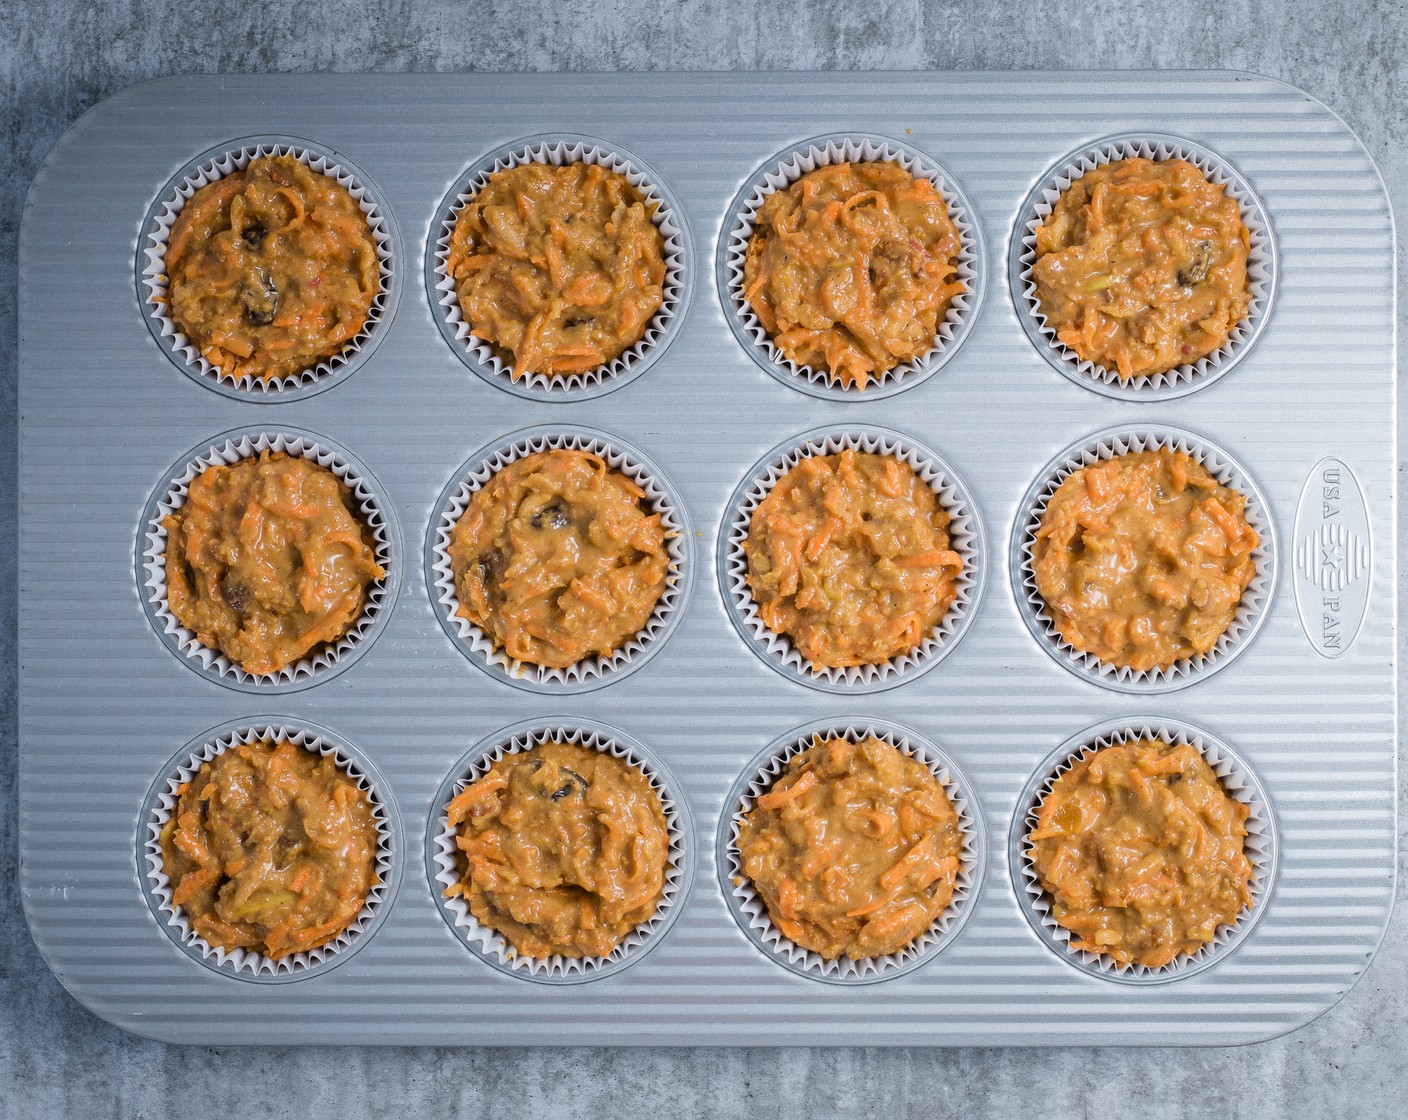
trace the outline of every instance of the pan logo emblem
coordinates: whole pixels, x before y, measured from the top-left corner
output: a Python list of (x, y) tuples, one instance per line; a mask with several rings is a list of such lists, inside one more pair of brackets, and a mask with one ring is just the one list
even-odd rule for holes
[(1302, 490), (1295, 521), (1294, 584), (1298, 611), (1303, 628), (1316, 651), (1328, 658), (1342, 657), (1357, 637), (1366, 615), (1371, 583), (1371, 540), (1367, 507), (1360, 484), (1350, 465), (1336, 457), (1327, 457), (1314, 466)]

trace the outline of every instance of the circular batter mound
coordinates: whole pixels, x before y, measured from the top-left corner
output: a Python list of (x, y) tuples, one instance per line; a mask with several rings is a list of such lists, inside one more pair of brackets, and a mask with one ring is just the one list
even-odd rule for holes
[(661, 800), (640, 768), (604, 752), (573, 744), (552, 742), (502, 758), (448, 804), (448, 825), (457, 831), (461, 879), (445, 891), (446, 897), (463, 896), (476, 920), (500, 933), (518, 954), (534, 958), (607, 956), (639, 925), (652, 917), (662, 899), (669, 858), (669, 836)]
[(541, 666), (564, 668), (593, 655), (609, 656), (645, 627), (666, 585), (669, 560), (660, 514), (650, 511), (643, 490), (627, 476), (610, 468), (599, 456), (585, 451), (561, 449), (531, 454), (502, 467), (472, 498), (451, 532), (449, 551), (459, 605), (456, 613), (478, 626), (509, 658)]
[(362, 617), (370, 586), (386, 574), (375, 558), (371, 533), (359, 518), (351, 491), (331, 471), (307, 459), (266, 450), (232, 465), (208, 467), (190, 483), (185, 503), (162, 521), (168, 534), (165, 556), (166, 600), (174, 616), (208, 648), (217, 649), (249, 674), (273, 674), (341, 639)]
[(1095, 751), (1058, 778), (1040, 803), (1037, 826), (1028, 834), (1028, 854), (1051, 901), (1051, 917), (1074, 934), (1073, 948), (1109, 955), (1118, 962), (1158, 968), (1211, 943), (1219, 927), (1233, 922), (1252, 905), (1250, 886), (1252, 868), (1245, 854), (1247, 806), (1229, 796), (1202, 755), (1191, 745), (1140, 740)]
[(826, 668), (882, 663), (917, 649), (940, 622), (956, 598), (962, 559), (949, 545), (949, 515), (932, 489), (899, 457), (847, 450), (804, 458), (778, 480), (752, 515), (744, 548), (748, 564), (747, 583), (764, 626), (786, 636), (813, 665)]
[(951, 300), (966, 288), (956, 275), (961, 240), (942, 196), (929, 180), (912, 177), (899, 163), (879, 162), (829, 164), (768, 195), (757, 212), (744, 263), (744, 297), (782, 355), (798, 365), (828, 371), (844, 386), (863, 390), (873, 377), (931, 351)]
[(1118, 373), (1121, 379), (1160, 373), (1195, 362), (1222, 347), (1248, 312), (1250, 297), (1247, 262), (1250, 240), (1237, 201), (1187, 161), (1129, 158), (1104, 164), (1071, 183), (1036, 232), (1036, 258), (1031, 270), (1041, 311), (1061, 342), (1084, 360)]
[(291, 155), (261, 158), (197, 190), (183, 207), (172, 228), (165, 255), (170, 318), (221, 374), (234, 380), (246, 376), (265, 381), (297, 374), (341, 353), (362, 329), (381, 286), (378, 251), (363, 211), (351, 194), (331, 177), (315, 171)]
[(789, 761), (782, 775), (742, 818), (737, 841), (742, 870), (765, 903), (772, 922), (785, 937), (830, 961), (844, 955), (853, 960), (898, 953), (926, 931), (951, 903), (964, 844), (958, 817), (941, 783), (926, 766), (873, 736), (857, 742), (821, 738)]
[(192, 930), (213, 946), (224, 950), (253, 949), (275, 960), (327, 944), (348, 928), (362, 910), (370, 891), (379, 881), (374, 867), (380, 838), (366, 794), (333, 760), (286, 741), (236, 745), (206, 763), (179, 791), (177, 803), (160, 831), (163, 870), (170, 881), (173, 903), (183, 912)]
[(1181, 660), (1208, 654), (1232, 623), (1243, 594), (1257, 573), (1252, 554), (1261, 540), (1245, 518), (1246, 498), (1218, 482), (1201, 464), (1183, 452), (1161, 449), (1128, 453), (1078, 470), (1065, 479), (1048, 502), (1033, 547), (1033, 573), (1048, 613), (1065, 643), (1112, 665), (1139, 671), (1170, 667)]
[(552, 378), (599, 368), (641, 340), (663, 300), (664, 238), (652, 220), (652, 208), (624, 175), (601, 166), (579, 162), (562, 166), (531, 163), (497, 172), (461, 211), (451, 236), (446, 265), (464, 317), (474, 334), (495, 346), (510, 362), (515, 381), (533, 372)]

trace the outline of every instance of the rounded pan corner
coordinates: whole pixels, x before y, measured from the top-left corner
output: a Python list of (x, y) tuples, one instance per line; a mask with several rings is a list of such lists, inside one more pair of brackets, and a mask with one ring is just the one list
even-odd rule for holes
[(21, 211), (20, 236), (21, 256), (23, 252), (25, 236), (36, 188), (49, 170), (57, 155), (81, 132), (92, 125), (99, 117), (114, 110), (118, 103), (130, 97), (136, 97), (138, 91), (150, 86), (191, 80), (191, 75), (167, 75), (154, 78), (142, 79), (110, 94), (84, 110), (49, 147), (40, 162), (34, 177), (26, 190), (25, 199)]
[[(67, 981), (56, 960), (49, 950), (37, 919), (31, 908), (31, 890), (24, 885), (25, 872), (23, 854), (21, 850), (19, 874), (21, 911), (32, 942), (42, 962), (64, 993), (85, 1011), (105, 1023), (140, 1038), (163, 1042), (182, 1042), (182, 1038), (142, 1029), (136, 1024), (140, 1021), (140, 1015), (132, 1015), (130, 1022), (118, 1013), (94, 1005), (81, 990), (77, 990)], [(156, 1027), (161, 1024), (147, 1021), (144, 1026)]]
[(1245, 79), (1253, 79), (1291, 92), (1303, 98), (1333, 119), (1357, 144), (1364, 158), (1377, 177), (1388, 214), (1396, 252), (1396, 225), (1386, 180), (1382, 170), (1360, 134), (1346, 119), (1342, 113), (1328, 104), (1323, 98), (1285, 79), (1251, 70), (1232, 68), (1224, 70), (1215, 70), (1207, 73), (1221, 73)]
[(1271, 1033), (1226, 1043), (1220, 1042), (1216, 1045), (1247, 1047), (1259, 1045), (1281, 1039), (1305, 1029), (1325, 1017), (1343, 1002), (1360, 983), (1373, 964), (1382, 945), (1390, 917), (1386, 916), (1384, 927), (1378, 943), (1370, 953), (1364, 967), (1344, 989), (1338, 993), (1326, 1004), (1298, 1023), (1277, 1029)]

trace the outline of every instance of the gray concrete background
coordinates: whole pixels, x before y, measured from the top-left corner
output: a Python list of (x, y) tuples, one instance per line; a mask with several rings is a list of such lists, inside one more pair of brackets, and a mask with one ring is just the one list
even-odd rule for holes
[[(1402, 0), (1089, 0), (1036, 4), (1026, 0), (777, 0), (755, 10), (744, 0), (599, 0), (584, 17), (555, 0), (461, 3), (367, 0), (291, 4), (274, 0), (0, 0), (0, 543), (15, 540), (16, 244), (25, 191), (47, 149), (86, 108), (138, 80), (189, 72), (699, 69), (863, 69), (1224, 68), (1253, 70), (1295, 83), (1336, 110), (1363, 139), (1384, 173), (1400, 222), (1408, 212), (1408, 3)], [(592, 1117), (874, 1116), (1217, 1117), (1401, 1117), (1408, 1111), (1408, 919), (1398, 906), (1383, 949), (1344, 1002), (1298, 1032), (1270, 1043), (1231, 1049), (885, 1050), (857, 1048), (800, 1050), (523, 1050), (182, 1048), (142, 1041), (98, 1020), (70, 999), (42, 963), (25, 928), (16, 888), (15, 551), (0, 556), (0, 1117), (102, 1117), (149, 1120), (170, 1115), (313, 1118), (374, 1116)], [(1406, 267), (1399, 228), (1399, 288)]]

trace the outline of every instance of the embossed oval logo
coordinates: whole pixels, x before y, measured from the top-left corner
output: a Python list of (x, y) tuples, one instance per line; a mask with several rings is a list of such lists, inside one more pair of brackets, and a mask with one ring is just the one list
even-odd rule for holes
[(1355, 472), (1344, 460), (1331, 456), (1316, 464), (1302, 488), (1294, 526), (1294, 590), (1300, 621), (1315, 650), (1327, 658), (1341, 657), (1355, 641), (1365, 619), (1371, 584), (1371, 540), (1367, 506)]

